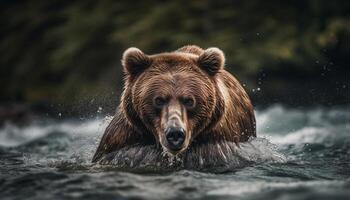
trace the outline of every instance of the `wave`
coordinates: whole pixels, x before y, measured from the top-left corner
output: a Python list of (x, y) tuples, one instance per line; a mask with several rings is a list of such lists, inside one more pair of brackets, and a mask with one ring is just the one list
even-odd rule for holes
[(305, 197), (301, 199), (348, 199), (350, 192), (345, 192), (349, 185), (349, 180), (345, 181), (332, 180), (330, 181), (306, 181), (284, 182), (254, 181), (254, 186), (251, 185), (251, 182), (247, 181), (227, 182), (220, 181), (221, 185), (216, 188), (220, 188), (209, 192), (210, 197), (224, 197), (241, 196), (244, 194), (248, 194), (250, 195), (245, 195), (243, 199), (280, 199), (276, 197), (291, 199), (299, 199), (303, 196)]
[(7, 147), (14, 147), (37, 139), (48, 135), (53, 132), (60, 132), (65, 133), (72, 136), (97, 136), (101, 134), (104, 130), (111, 118), (109, 116), (103, 119), (99, 119), (83, 121), (49, 121), (41, 124), (39, 123), (34, 123), (24, 127), (19, 127), (11, 123), (6, 123), (0, 130), (0, 146)]
[(265, 137), (273, 143), (280, 145), (299, 144), (314, 143), (330, 145), (342, 141), (350, 141), (349, 135), (350, 129), (350, 110), (348, 107), (340, 108), (330, 108), (298, 109), (289, 109), (280, 105), (276, 105), (265, 110), (257, 111), (257, 131), (261, 137)]

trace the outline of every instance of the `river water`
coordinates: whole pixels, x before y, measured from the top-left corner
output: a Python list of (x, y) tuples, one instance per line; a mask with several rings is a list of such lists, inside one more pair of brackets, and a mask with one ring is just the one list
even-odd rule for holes
[(184, 170), (162, 173), (140, 173), (121, 171), (111, 167), (91, 165), (90, 161), (101, 136), (110, 118), (83, 120), (70, 120), (62, 121), (43, 119), (38, 119), (30, 125), (22, 127), (7, 123), (0, 129), (0, 199), (156, 199), (284, 199), (288, 200), (297, 199), (350, 199), (350, 107), (316, 108), (294, 109), (276, 105), (265, 109), (257, 110), (258, 138), (245, 145), (246, 150), (254, 153), (254, 159), (248, 156), (253, 162), (246, 166), (233, 169), (229, 172), (221, 173), (213, 173)]

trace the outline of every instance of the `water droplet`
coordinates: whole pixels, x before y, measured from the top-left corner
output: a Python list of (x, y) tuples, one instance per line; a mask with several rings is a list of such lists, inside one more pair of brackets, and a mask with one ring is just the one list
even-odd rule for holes
[(101, 113), (103, 109), (101, 108), (103, 107), (98, 107), (97, 113)]

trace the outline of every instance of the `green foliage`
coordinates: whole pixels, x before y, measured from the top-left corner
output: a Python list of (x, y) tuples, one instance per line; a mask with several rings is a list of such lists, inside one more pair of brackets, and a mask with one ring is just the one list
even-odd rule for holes
[(10, 100), (31, 101), (46, 100), (53, 103), (71, 104), (78, 101), (88, 101), (92, 99), (115, 101), (116, 90), (120, 90), (122, 86), (122, 74), (120, 68), (120, 60), (123, 50), (131, 46), (136, 46), (148, 54), (174, 50), (186, 44), (196, 44), (203, 47), (217, 46), (225, 51), (229, 70), (240, 75), (240, 79), (251, 84), (255, 82), (254, 78), (261, 68), (282, 71), (285, 67), (294, 68), (302, 73), (318, 70), (319, 66), (315, 62), (328, 62), (334, 54), (345, 55), (349, 53), (350, 23), (348, 10), (350, 9), (349, 1), (342, 0), (328, 1), (305, 0), (289, 1), (247, 1), (241, 0), (231, 1), (211, 0), (191, 1), (159, 1), (151, 0), (143, 1), (79, 0), (63, 2), (58, 0), (46, 1), (15, 1), (1, 2), (1, 16), (2, 20), (0, 44), (1, 60), (1, 82), (0, 97), (2, 101)]

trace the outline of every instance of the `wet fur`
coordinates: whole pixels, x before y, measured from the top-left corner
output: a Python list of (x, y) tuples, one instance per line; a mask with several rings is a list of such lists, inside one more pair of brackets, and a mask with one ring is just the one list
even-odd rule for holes
[[(151, 126), (154, 123), (152, 118), (143, 116), (144, 109), (148, 109), (147, 104), (148, 99), (144, 98), (146, 91), (141, 88), (147, 88), (147, 84), (152, 83), (152, 77), (146, 76), (142, 71), (153, 74), (162, 74), (162, 76), (171, 76), (173, 71), (180, 76), (187, 76), (189, 73), (194, 79), (199, 78), (204, 84), (199, 88), (195, 88), (197, 92), (193, 95), (209, 95), (211, 101), (202, 103), (202, 109), (196, 117), (199, 123), (193, 123), (193, 134), (191, 143), (187, 150), (180, 154), (182, 162), (181, 166), (188, 168), (197, 168), (201, 165), (195, 163), (208, 162), (209, 166), (216, 164), (209, 161), (215, 161), (229, 157), (235, 152), (226, 148), (227, 151), (221, 152), (220, 148), (213, 148), (217, 145), (236, 144), (247, 141), (250, 137), (256, 137), (256, 128), (253, 107), (248, 96), (243, 88), (240, 84), (230, 73), (223, 69), (211, 68), (209, 67), (224, 65), (224, 63), (212, 63), (218, 61), (211, 58), (212, 54), (204, 55), (204, 50), (196, 46), (186, 46), (174, 52), (158, 54), (150, 56), (146, 64), (152, 66), (146, 69), (142, 69), (143, 65), (137, 66), (140, 68), (131, 70), (136, 76), (127, 75), (125, 81), (125, 85), (120, 104), (114, 117), (106, 129), (101, 141), (93, 158), (93, 162), (98, 162), (102, 164), (116, 164), (130, 161), (134, 164), (141, 163), (136, 160), (142, 157), (149, 163), (162, 161), (164, 157), (163, 151), (159, 144), (158, 138), (155, 134), (156, 127)], [(138, 59), (144, 59), (141, 54), (136, 54), (130, 62), (138, 62)], [(149, 154), (145, 153), (143, 146), (150, 149)], [(123, 61), (123, 66), (125, 67), (129, 65)], [(170, 74), (163, 74), (167, 70)], [(137, 158), (138, 153), (143, 156)], [(129, 152), (124, 150), (129, 148)]]

